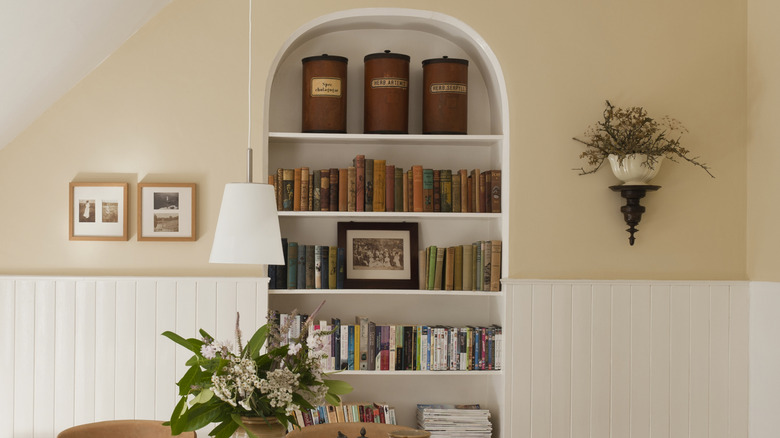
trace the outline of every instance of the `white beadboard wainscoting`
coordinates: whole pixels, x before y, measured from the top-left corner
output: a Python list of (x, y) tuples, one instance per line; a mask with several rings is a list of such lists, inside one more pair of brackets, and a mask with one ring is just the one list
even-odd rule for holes
[(163, 420), (169, 417), (176, 400), (176, 376), (183, 376), (185, 360), (192, 354), (159, 334), (167, 330), (192, 338), (200, 327), (219, 339), (234, 340), (236, 311), (240, 310), (242, 332), (250, 336), (267, 318), (267, 278), (94, 278), (0, 277), (0, 430), (0, 438), (53, 437), (62, 430), (75, 424), (112, 419), (142, 418)]
[(615, 438), (672, 437), (748, 437), (749, 282), (671, 282), (521, 281), (507, 280), (507, 291), (512, 295), (511, 371), (512, 399), (512, 438), (572, 437)]

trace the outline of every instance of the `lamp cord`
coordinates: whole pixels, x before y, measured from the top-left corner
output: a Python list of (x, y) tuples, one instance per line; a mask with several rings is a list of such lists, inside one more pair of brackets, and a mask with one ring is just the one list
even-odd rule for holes
[(249, 0), (249, 18), (248, 47), (249, 45), (248, 54), (248, 127), (247, 150), (247, 182), (251, 183), (253, 178), (252, 173), (253, 173), (252, 164), (253, 158), (252, 153), (251, 140), (252, 126), (251, 128), (252, 120), (251, 93), (252, 91), (252, 0)]

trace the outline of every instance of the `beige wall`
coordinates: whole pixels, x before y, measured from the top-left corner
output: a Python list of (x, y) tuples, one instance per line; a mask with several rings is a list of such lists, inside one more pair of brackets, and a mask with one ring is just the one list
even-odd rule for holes
[(777, 221), (780, 216), (780, 205), (777, 201), (780, 184), (780, 175), (777, 171), (777, 166), (780, 162), (780, 129), (777, 104), (780, 99), (780, 60), (777, 55), (780, 48), (780, 31), (775, 20), (780, 15), (780, 3), (770, 0), (749, 0), (748, 5), (747, 93), (748, 97), (747, 117), (749, 129), (747, 139), (748, 163), (748, 239), (747, 270), (750, 280), (780, 281), (780, 228)]
[[(487, 41), (501, 63), (509, 95), (512, 149), (510, 277), (526, 278), (744, 279), (746, 255), (746, 10), (744, 1), (706, 0), (644, 2), (584, 1), (452, 1), (395, 1), (392, 6), (437, 10), (468, 23)], [(180, 0), (170, 5), (0, 153), (0, 274), (151, 275), (256, 275), (255, 269), (207, 264), (223, 183), (243, 179), (246, 126), (246, 1)], [(690, 130), (683, 143), (712, 166), (717, 180), (688, 165), (666, 163), (654, 182), (664, 187), (644, 200), (647, 209), (634, 247), (629, 247), (618, 196), (606, 188), (617, 181), (606, 171), (582, 178), (570, 169), (583, 165), (577, 158), (581, 148), (571, 139), (600, 117), (605, 98), (619, 105), (644, 105), (654, 116), (668, 114), (681, 120)], [(135, 213), (135, 182), (192, 181), (199, 186), (198, 241), (190, 243), (136, 242), (135, 217), (130, 218), (130, 242), (69, 242), (67, 238), (67, 189), (69, 181), (116, 180), (131, 183), (130, 213)], [(284, 2), (256, 2), (254, 17), (254, 137), (259, 148), (266, 74), (279, 47), (300, 26), (321, 15), (343, 9), (390, 5), (373, 1), (318, 2), (303, 0), (294, 9)]]

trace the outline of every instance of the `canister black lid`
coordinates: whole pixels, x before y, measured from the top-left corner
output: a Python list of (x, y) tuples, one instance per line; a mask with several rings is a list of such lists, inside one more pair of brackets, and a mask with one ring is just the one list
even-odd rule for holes
[(454, 63), (468, 65), (469, 61), (464, 59), (450, 58), (447, 56), (443, 56), (442, 58), (438, 58), (428, 59), (422, 61), (422, 65), (424, 66), (428, 64), (439, 63)]
[(401, 59), (406, 61), (410, 61), (410, 57), (411, 56), (397, 53), (392, 53), (390, 50), (386, 50), (382, 53), (377, 53), (366, 55), (364, 58), (364, 62), (369, 60), (376, 59), (384, 59), (388, 58)]
[(324, 55), (307, 57), (302, 59), (302, 63), (306, 63), (312, 61), (324, 60), (335, 61), (339, 62), (348, 63), (348, 59), (346, 57), (338, 56), (333, 56), (326, 54), (322, 54)]

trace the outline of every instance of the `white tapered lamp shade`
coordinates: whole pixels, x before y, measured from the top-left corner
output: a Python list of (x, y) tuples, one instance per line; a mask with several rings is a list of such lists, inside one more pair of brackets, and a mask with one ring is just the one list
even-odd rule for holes
[(231, 183), (226, 184), (209, 262), (214, 263), (247, 264), (262, 264), (279, 265), (285, 263), (281, 245), (281, 236), (276, 208), (275, 192), (273, 186), (267, 184), (251, 183)]

